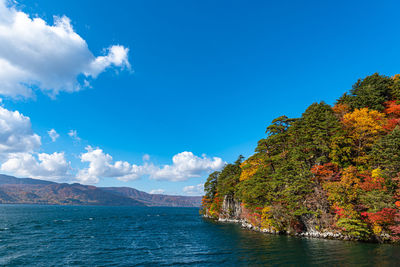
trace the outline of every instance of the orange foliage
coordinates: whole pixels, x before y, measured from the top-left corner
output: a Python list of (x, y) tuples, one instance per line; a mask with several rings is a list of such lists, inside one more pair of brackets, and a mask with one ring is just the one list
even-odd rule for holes
[(314, 175), (315, 180), (319, 182), (326, 181), (330, 181), (339, 180), (340, 178), (339, 166), (333, 163), (325, 163), (327, 164), (319, 165), (314, 165), (311, 169), (311, 171)]
[(384, 111), (388, 116), (389, 119), (388, 119), (386, 124), (384, 126), (385, 130), (390, 131), (391, 131), (398, 125), (400, 125), (400, 105), (399, 101), (393, 100), (391, 101), (389, 101), (385, 102), (386, 109)]
[(364, 181), (360, 184), (360, 188), (366, 191), (379, 190), (383, 191), (387, 191), (387, 189), (385, 185), (385, 181), (383, 177), (375, 177), (367, 175), (360, 175), (364, 177)]
[(343, 118), (344, 115), (350, 111), (350, 107), (346, 104), (336, 104), (336, 105), (332, 107), (332, 109), (336, 115), (339, 119)]

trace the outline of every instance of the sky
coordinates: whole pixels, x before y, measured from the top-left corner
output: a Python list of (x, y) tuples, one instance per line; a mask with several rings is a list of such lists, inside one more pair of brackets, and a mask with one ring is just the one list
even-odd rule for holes
[(265, 137), (265, 128), (277, 116), (299, 117), (311, 103), (322, 101), (332, 104), (360, 78), (377, 72), (390, 76), (399, 73), (400, 45), (398, 10), (400, 3), (396, 1), (269, 1), (128, 1), (0, 0), (0, 172), (21, 177), (29, 177), (61, 182), (90, 184), (98, 186), (127, 186), (153, 193), (200, 195), (208, 174), (235, 160), (241, 154), (247, 157), (252, 154), (258, 140)]

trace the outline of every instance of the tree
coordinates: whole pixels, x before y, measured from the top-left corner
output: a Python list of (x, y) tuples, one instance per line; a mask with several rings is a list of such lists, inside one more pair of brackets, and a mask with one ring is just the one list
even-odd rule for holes
[(296, 145), (292, 148), (295, 159), (304, 162), (308, 169), (309, 169), (316, 164), (323, 164), (329, 162), (329, 156), (331, 148), (332, 139), (341, 128), (340, 122), (334, 113), (331, 107), (322, 101), (321, 103), (314, 103), (307, 108), (300, 119), (296, 121), (289, 131), (291, 135), (291, 141)]
[(234, 196), (235, 194), (236, 189), (235, 188), (238, 183), (240, 178), (241, 170), (240, 166), (244, 158), (241, 154), (234, 164), (227, 164), (221, 171), (218, 176), (217, 185), (217, 192), (222, 195), (225, 195)]
[(339, 104), (345, 104), (349, 105), (353, 109), (358, 109), (365, 108), (373, 109), (379, 111), (383, 111), (385, 107), (384, 107), (383, 103), (389, 100), (394, 82), (392, 78), (375, 73), (375, 74), (368, 76), (364, 79), (360, 79), (355, 83), (350, 91), (350, 94), (346, 94), (341, 97), (338, 101)]
[(219, 171), (215, 171), (208, 176), (207, 180), (204, 185), (205, 196), (209, 199), (211, 199), (212, 200), (217, 192), (217, 185), (218, 177), (220, 173)]
[(385, 171), (390, 177), (394, 177), (398, 173), (400, 172), (400, 128), (398, 125), (394, 130), (387, 135), (384, 136), (376, 142), (372, 148), (371, 155), (372, 162), (375, 167), (379, 167)]
[(367, 108), (362, 108), (360, 109), (355, 109), (352, 113), (348, 113), (344, 115), (342, 122), (349, 136), (354, 142), (357, 155), (356, 162), (360, 164), (365, 164), (367, 159), (367, 153), (377, 138), (384, 133), (383, 125), (385, 125), (385, 114), (379, 112), (375, 110), (370, 110)]

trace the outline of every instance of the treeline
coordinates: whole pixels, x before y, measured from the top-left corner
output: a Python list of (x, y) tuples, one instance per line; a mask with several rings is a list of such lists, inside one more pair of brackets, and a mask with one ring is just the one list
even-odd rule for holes
[(335, 231), (357, 239), (399, 240), (400, 235), (400, 75), (388, 77), (377, 73), (356, 82), (350, 91), (339, 98), (333, 107), (323, 102), (311, 104), (300, 118), (277, 117), (266, 129), (266, 138), (259, 141), (254, 154), (244, 161), (241, 155), (236, 162), (227, 165), (219, 172), (212, 173), (205, 184), (205, 195), (203, 199), (203, 210), (215, 218), (219, 216), (223, 199), (225, 195), (238, 200), (251, 212), (254, 222), (263, 227), (277, 231), (298, 232), (311, 224), (317, 231)]

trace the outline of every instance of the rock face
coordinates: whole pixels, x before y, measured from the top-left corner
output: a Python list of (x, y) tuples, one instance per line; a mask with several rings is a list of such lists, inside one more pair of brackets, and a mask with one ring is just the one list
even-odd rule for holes
[(235, 200), (233, 197), (229, 196), (225, 196), (223, 201), (222, 208), (222, 213), (220, 216), (220, 218), (222, 218), (234, 220), (239, 220), (243, 218), (241, 218), (242, 212), (241, 203)]
[[(263, 228), (259, 225), (255, 225), (253, 220), (253, 223), (247, 219), (250, 214), (249, 210), (244, 207), (239, 201), (230, 196), (224, 196), (221, 212), (219, 215), (218, 220), (220, 222), (226, 222), (237, 223), (241, 225), (241, 227), (255, 231), (272, 234), (283, 234), (299, 236), (309, 238), (339, 239), (344, 240), (353, 240), (349, 237), (337, 232), (327, 230), (322, 232), (315, 229), (320, 225), (316, 222), (318, 221), (314, 216), (310, 215), (306, 215), (302, 217), (303, 227), (303, 231), (299, 232), (287, 231), (289, 232), (279, 232), (272, 229), (267, 228)], [(204, 216), (211, 218), (207, 210)]]

